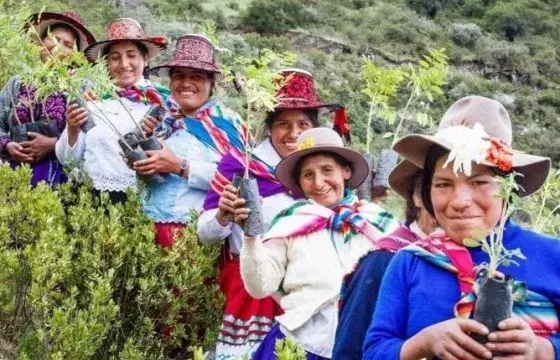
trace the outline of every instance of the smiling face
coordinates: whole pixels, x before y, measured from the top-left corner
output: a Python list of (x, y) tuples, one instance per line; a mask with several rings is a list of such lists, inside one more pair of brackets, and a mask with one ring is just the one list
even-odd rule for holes
[(173, 96), (185, 115), (190, 116), (196, 114), (197, 110), (208, 101), (213, 85), (212, 75), (208, 72), (201, 70), (189, 68), (182, 68), (178, 67), (171, 70), (170, 87)]
[(476, 230), (488, 233), (498, 222), (501, 216), (503, 200), (497, 196), (500, 190), (500, 184), (495, 181), (495, 175), (489, 167), (477, 164), (473, 164), (471, 176), (467, 176), (461, 173), (456, 177), (450, 166), (441, 168), (445, 161), (445, 156), (437, 161), (430, 191), (435, 216), (440, 226), (444, 228), (448, 236), (459, 244), (466, 238), (473, 237)]
[(313, 127), (313, 123), (310, 117), (304, 112), (300, 110), (282, 110), (276, 117), (270, 127), (270, 136), (272, 144), (281, 157), (283, 158), (297, 150), (297, 138), (302, 132)]
[(51, 54), (59, 52), (65, 56), (69, 56), (72, 54), (74, 45), (77, 40), (75, 32), (65, 26), (54, 26), (50, 32), (50, 38), (48, 33), (43, 37), (42, 42), (44, 46), (41, 52), (41, 59), (44, 63)]
[(345, 183), (351, 176), (351, 169), (347, 166), (339, 164), (332, 156), (320, 154), (306, 157), (301, 164), (301, 170), (299, 176), (299, 184), (306, 198), (313, 200), (319, 204), (329, 208), (342, 200), (344, 193)]
[(128, 87), (132, 86), (141, 80), (145, 66), (147, 65), (147, 58), (133, 41), (119, 41), (111, 45), (107, 55), (108, 69), (111, 76), (119, 87)]

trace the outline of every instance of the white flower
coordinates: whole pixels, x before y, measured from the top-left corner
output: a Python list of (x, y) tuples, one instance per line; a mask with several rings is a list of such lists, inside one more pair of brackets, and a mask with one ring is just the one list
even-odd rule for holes
[(471, 176), (472, 162), (479, 164), (485, 159), (488, 150), (491, 144), (487, 139), (488, 135), (484, 130), (481, 124), (477, 123), (471, 128), (461, 125), (449, 127), (436, 133), (435, 137), (451, 145), (451, 149), (446, 161), (443, 166), (444, 168), (451, 162), (453, 162), (453, 170), (456, 175), (461, 172), (468, 176)]

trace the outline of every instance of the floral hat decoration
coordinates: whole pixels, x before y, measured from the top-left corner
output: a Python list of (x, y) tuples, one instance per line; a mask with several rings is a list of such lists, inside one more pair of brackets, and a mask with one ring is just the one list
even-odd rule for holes
[(274, 110), (317, 110), (319, 115), (324, 115), (330, 113), (334, 113), (333, 129), (342, 136), (343, 136), (348, 143), (350, 140), (350, 130), (344, 105), (333, 103), (324, 103), (318, 99), (315, 87), (314, 79), (312, 74), (304, 70), (296, 68), (280, 69), (279, 73), (284, 79), (282, 86), (277, 92), (278, 102)]
[(354, 189), (360, 186), (365, 180), (370, 170), (367, 162), (361, 154), (356, 151), (344, 146), (342, 139), (338, 133), (331, 129), (323, 127), (308, 129), (300, 134), (297, 141), (298, 150), (285, 157), (276, 167), (276, 176), (279, 181), (290, 190), (298, 193), (302, 191), (297, 181), (293, 175), (295, 166), (302, 157), (319, 152), (329, 152), (337, 154), (351, 163), (353, 170), (348, 183), (348, 187)]
[(83, 51), (96, 41), (92, 33), (87, 29), (83, 20), (77, 12), (73, 11), (67, 11), (62, 13), (46, 12), (38, 13), (31, 15), (25, 26), (26, 29), (32, 26), (35, 30), (41, 39), (45, 36), (49, 28), (58, 24), (64, 24), (75, 30), (78, 36), (77, 45), (78, 50)]
[(105, 40), (96, 43), (90, 46), (84, 51), (87, 57), (92, 61), (94, 61), (101, 57), (107, 48), (115, 42), (126, 40), (140, 42), (145, 46), (148, 52), (148, 60), (154, 58), (167, 48), (168, 42), (166, 36), (146, 36), (141, 26), (136, 20), (129, 18), (121, 18), (110, 21), (105, 31)]
[(500, 169), (504, 174), (514, 171), (522, 175), (516, 179), (521, 187), (519, 196), (527, 196), (538, 190), (545, 182), (549, 173), (551, 164), (550, 158), (528, 154), (512, 149), (512, 124), (507, 110), (497, 101), (481, 96), (467, 96), (454, 103), (443, 116), (437, 131), (434, 135), (426, 135), (414, 134), (403, 137), (392, 147), (396, 152), (416, 166), (423, 168), (428, 152), (432, 146), (437, 145), (450, 151), (444, 166), (452, 166), (455, 173), (461, 172), (470, 177), (473, 162)]

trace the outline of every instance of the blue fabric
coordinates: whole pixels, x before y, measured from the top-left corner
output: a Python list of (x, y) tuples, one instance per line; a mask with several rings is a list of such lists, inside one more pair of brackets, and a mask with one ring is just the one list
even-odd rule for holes
[(177, 157), (189, 161), (190, 175), (188, 180), (174, 174), (167, 174), (164, 183), (147, 186), (146, 190), (143, 195), (144, 212), (151, 220), (161, 223), (175, 222), (180, 223), (188, 223), (191, 219), (191, 211), (200, 212), (211, 180), (216, 170), (221, 155), (203, 144), (193, 135), (185, 129), (181, 129), (172, 133), (165, 143)]
[(371, 322), (383, 276), (389, 264), (395, 253), (384, 250), (380, 250), (369, 253), (360, 263), (358, 267), (348, 280), (344, 299), (340, 302), (339, 319), (333, 351), (333, 359), (342, 360), (358, 360), (362, 359), (362, 349), (366, 332)]
[[(285, 338), (285, 335), (281, 332), (279, 324), (275, 324), (271, 329), (257, 350), (252, 356), (252, 360), (276, 360), (277, 358), (275, 354), (275, 345), (277, 340), (281, 340)], [(306, 353), (306, 360), (330, 360), (327, 358), (323, 357), (307, 352)]]
[[(401, 348), (405, 341), (427, 327), (454, 317), (453, 309), (460, 296), (459, 284), (456, 275), (406, 251), (400, 251), (393, 259), (387, 270), (383, 280), (372, 323), (366, 335), (364, 343), (364, 360), (398, 360)], [(512, 265), (506, 267), (500, 266), (500, 271), (526, 283), (529, 289), (546, 296), (555, 304), (557, 310), (560, 310), (560, 240), (529, 231), (511, 222), (506, 226), (504, 246), (509, 249), (520, 248), (528, 260), (520, 260), (520, 266)], [(488, 256), (480, 248), (469, 249), (475, 265), (488, 261)], [(560, 335), (557, 334), (550, 339), (556, 351), (556, 360), (560, 360)]]

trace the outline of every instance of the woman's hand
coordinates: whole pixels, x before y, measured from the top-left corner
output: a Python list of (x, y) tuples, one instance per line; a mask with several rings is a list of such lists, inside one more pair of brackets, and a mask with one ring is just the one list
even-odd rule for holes
[(227, 214), (235, 214), (236, 209), (234, 206), (235, 201), (239, 198), (238, 196), (239, 192), (237, 188), (230, 184), (228, 184), (221, 193), (218, 205), (218, 211), (216, 215), (216, 219), (222, 226), (226, 226), (229, 222), (229, 221), (226, 217)]
[(57, 139), (58, 138), (52, 138), (38, 133), (32, 132), (28, 132), (27, 135), (32, 140), (23, 142), (20, 145), (24, 148), (24, 152), (33, 159), (33, 163), (41, 160), (54, 151)]
[(68, 144), (73, 147), (78, 138), (81, 126), (87, 122), (88, 114), (87, 109), (78, 107), (78, 104), (72, 104), (67, 108), (66, 115), (67, 122)]
[(141, 127), (144, 133), (147, 137), (151, 136), (154, 132), (156, 128), (161, 122), (161, 120), (159, 120), (151, 116), (147, 115), (142, 119), (141, 123)]
[(28, 154), (28, 150), (26, 149), (20, 144), (16, 142), (12, 141), (13, 142), (9, 142), (6, 146), (6, 151), (9, 153), (11, 158), (15, 161), (22, 163), (31, 163), (35, 160)]
[(234, 215), (235, 221), (235, 223), (239, 225), (241, 227), (243, 227), (244, 223), (247, 219), (251, 210), (242, 206), (247, 202), (243, 198), (239, 198), (233, 202), (232, 205), (235, 209)]
[[(554, 350), (550, 342), (546, 339), (537, 337), (534, 333), (529, 324), (520, 318), (513, 317), (498, 323), (499, 330), (488, 335), (489, 342), (485, 346), (490, 350), (494, 352), (500, 352), (508, 355), (493, 358), (497, 360), (524, 360), (549, 359), (553, 359)], [(539, 356), (539, 352), (545, 354), (550, 351), (551, 356)], [(544, 342), (548, 343), (547, 346)]]
[(165, 174), (171, 173), (179, 175), (181, 172), (181, 160), (162, 142), (162, 150), (150, 150), (145, 152), (148, 158), (134, 162), (133, 167), (139, 173), (143, 175), (149, 175), (158, 173)]
[(452, 319), (427, 327), (416, 335), (405, 342), (401, 350), (401, 359), (414, 359), (437, 356), (439, 358), (445, 360), (479, 360), (492, 358), (492, 352), (469, 336), (474, 333), (482, 335), (488, 335), (488, 329), (483, 325), (471, 319)]

